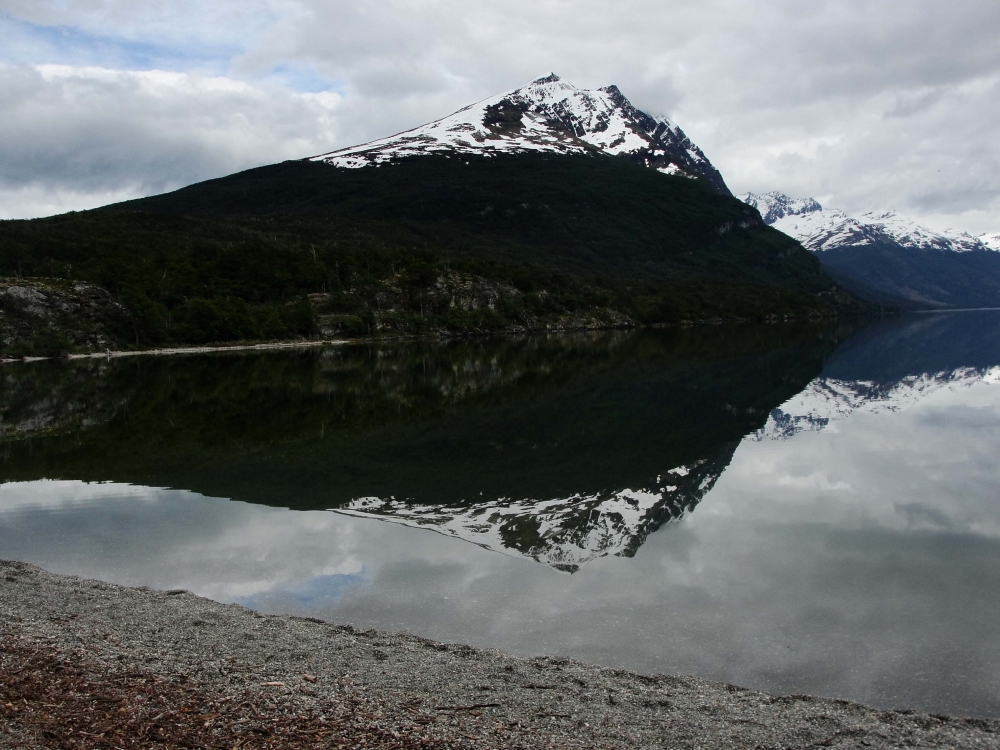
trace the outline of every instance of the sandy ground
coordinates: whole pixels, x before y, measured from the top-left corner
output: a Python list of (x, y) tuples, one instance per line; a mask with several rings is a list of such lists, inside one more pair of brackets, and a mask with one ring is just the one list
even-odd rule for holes
[(0, 748), (413, 748), (815, 748), (1000, 748), (1000, 721), (952, 718), (912, 712), (880, 711), (853, 703), (802, 696), (775, 696), (686, 677), (649, 676), (554, 658), (522, 659), (494, 651), (292, 617), (265, 616), (235, 605), (223, 605), (185, 592), (136, 589), (51, 574), (23, 563), (0, 562)]

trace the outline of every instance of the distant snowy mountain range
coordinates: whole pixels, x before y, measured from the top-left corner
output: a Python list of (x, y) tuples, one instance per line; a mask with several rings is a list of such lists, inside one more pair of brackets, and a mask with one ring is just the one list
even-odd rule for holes
[(813, 198), (795, 199), (777, 192), (762, 194), (747, 193), (737, 197), (758, 210), (766, 223), (797, 239), (808, 249), (818, 253), (843, 247), (874, 246), (881, 242), (890, 241), (912, 249), (933, 249), (957, 252), (1000, 250), (1000, 234), (986, 235), (979, 237), (957, 230), (935, 231), (893, 211), (883, 212), (868, 212), (854, 219), (838, 209), (825, 209)]
[(478, 102), (441, 119), (396, 135), (314, 157), (318, 161), (345, 168), (356, 168), (385, 163), (398, 158), (424, 154), (466, 154), (487, 155), (536, 151), (565, 154), (601, 152), (625, 157), (667, 174), (705, 178), (720, 194), (731, 195), (722, 177), (701, 150), (669, 119), (649, 115), (635, 108), (616, 86), (608, 86), (595, 91), (580, 89), (552, 74), (533, 81), (522, 87)]
[(1000, 305), (1000, 234), (990, 234), (979, 237), (957, 230), (936, 231), (895, 212), (870, 212), (854, 218), (837, 209), (825, 209), (813, 198), (798, 199), (776, 192), (760, 194), (748, 193), (737, 197), (758, 210), (766, 223), (801, 242), (805, 247), (818, 255), (826, 270), (843, 285), (863, 297), (891, 304), (898, 302), (917, 307), (987, 307)]

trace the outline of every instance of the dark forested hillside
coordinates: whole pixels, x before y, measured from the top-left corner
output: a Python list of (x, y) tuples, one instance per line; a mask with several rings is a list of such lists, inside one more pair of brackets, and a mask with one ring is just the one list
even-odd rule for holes
[(907, 247), (890, 240), (863, 246), (842, 246), (817, 255), (826, 269), (837, 278), (844, 277), (844, 286), (864, 285), (881, 293), (901, 298), (906, 306), (919, 309), (995, 307), (1000, 304), (1000, 253), (990, 250), (965, 252)]
[(781, 234), (768, 231), (752, 209), (694, 180), (664, 175), (612, 156), (524, 154), (491, 157), (445, 156), (412, 158), (377, 168), (339, 169), (315, 162), (290, 162), (251, 170), (156, 197), (120, 204), (112, 209), (221, 217), (276, 215), (338, 217), (400, 223), (428, 245), (494, 259), (500, 253), (512, 259), (550, 263), (564, 271), (621, 276), (704, 276), (719, 280), (755, 282), (815, 293), (831, 286), (817, 263)]
[(377, 167), (342, 169), (311, 162), (287, 162), (205, 182), (164, 195), (46, 219), (0, 222), (0, 275), (82, 280), (100, 285), (129, 313), (117, 335), (132, 345), (285, 338), (322, 333), (356, 335), (381, 332), (464, 331), (665, 323), (714, 318), (824, 315), (857, 304), (825, 275), (816, 259), (790, 238), (764, 225), (754, 210), (691, 179), (667, 176), (614, 157), (523, 154), (494, 157), (423, 156)]

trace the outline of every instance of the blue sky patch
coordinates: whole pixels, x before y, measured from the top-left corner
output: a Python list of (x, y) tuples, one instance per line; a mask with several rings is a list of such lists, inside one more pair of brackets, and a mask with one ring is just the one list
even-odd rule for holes
[(50, 26), (34, 24), (6, 15), (0, 15), (0, 36), (5, 40), (0, 50), (0, 58), (3, 62), (33, 65), (44, 64), (59, 64), (137, 70), (160, 69), (181, 72), (199, 72), (212, 75), (225, 75), (228, 71), (231, 59), (245, 51), (234, 46), (208, 43), (201, 39), (189, 46), (177, 46), (96, 34), (71, 26)]
[(299, 92), (317, 93), (327, 91), (335, 91), (344, 94), (344, 86), (338, 86), (332, 81), (322, 76), (314, 66), (309, 64), (301, 65), (290, 63), (282, 63), (273, 67), (266, 78), (275, 82), (287, 89)]

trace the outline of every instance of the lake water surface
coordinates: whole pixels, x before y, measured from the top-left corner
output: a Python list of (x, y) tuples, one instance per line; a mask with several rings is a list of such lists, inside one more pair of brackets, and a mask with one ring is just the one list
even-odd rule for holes
[(647, 672), (684, 673), (777, 692), (823, 694), (889, 707), (1000, 717), (1000, 311), (904, 316), (858, 330), (789, 325), (340, 347), (311, 351), (38, 363), (0, 368), (0, 558), (29, 561), (51, 571), (155, 588), (183, 588), (225, 602), (532, 654), (562, 655)]

